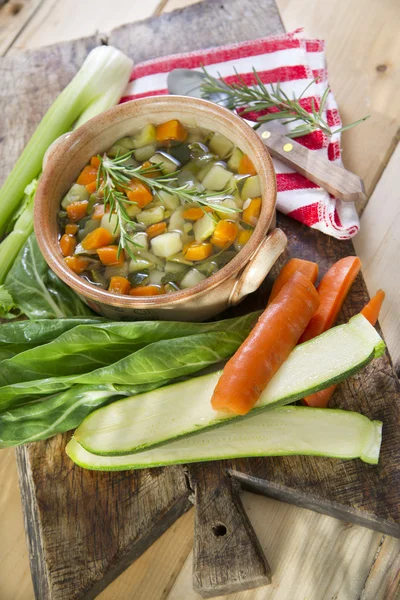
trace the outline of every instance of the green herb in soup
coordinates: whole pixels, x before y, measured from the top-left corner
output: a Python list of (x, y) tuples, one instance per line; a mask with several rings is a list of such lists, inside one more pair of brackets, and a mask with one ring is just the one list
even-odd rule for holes
[(117, 294), (148, 296), (171, 293), (194, 286), (215, 273), (233, 259), (250, 238), (258, 220), (261, 209), (261, 194), (259, 178), (250, 159), (224, 135), (199, 128), (186, 128), (176, 119), (156, 126), (149, 124), (134, 135), (120, 139), (102, 156), (94, 156), (61, 202), (59, 218), (61, 232), (60, 247), (69, 268), (92, 284)]

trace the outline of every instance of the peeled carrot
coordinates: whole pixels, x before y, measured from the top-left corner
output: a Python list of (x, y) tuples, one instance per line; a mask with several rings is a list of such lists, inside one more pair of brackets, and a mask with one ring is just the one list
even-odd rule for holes
[(72, 271), (77, 274), (80, 274), (85, 271), (89, 264), (88, 260), (78, 256), (70, 256), (65, 258), (65, 262)]
[(86, 216), (87, 214), (88, 200), (73, 202), (66, 207), (67, 217), (72, 221), (77, 221)]
[(129, 291), (129, 295), (134, 296), (151, 296), (164, 294), (165, 290), (164, 286), (158, 285), (147, 285), (145, 286), (140, 286), (134, 287)]
[(60, 245), (61, 251), (64, 257), (70, 256), (73, 255), (77, 244), (76, 238), (73, 235), (65, 233), (61, 238), (60, 241)]
[(269, 297), (268, 304), (272, 301), (286, 283), (296, 272), (300, 272), (310, 279), (314, 285), (318, 275), (318, 267), (317, 263), (297, 258), (292, 258), (284, 265), (274, 283)]
[(67, 224), (65, 227), (65, 232), (66, 234), (75, 235), (77, 232), (79, 228), (78, 225), (74, 224)]
[(97, 180), (97, 178), (98, 168), (93, 166), (88, 165), (84, 167), (77, 180), (77, 183), (81, 185), (85, 185), (85, 186)]
[(213, 410), (220, 411), (226, 411), (236, 414), (244, 415), (252, 409), (260, 395), (271, 379), (296, 345), (302, 333), (317, 309), (320, 302), (318, 294), (310, 280), (304, 274), (297, 272), (284, 286), (275, 299), (266, 309), (248, 337), (226, 365), (214, 391), (211, 402)]
[[(105, 213), (105, 208), (104, 204), (96, 204), (93, 209), (92, 213), (91, 218), (95, 220), (101, 220)], [(109, 206), (107, 206), (107, 212), (109, 212)]]
[(200, 208), (198, 207), (190, 207), (192, 208), (185, 209), (182, 214), (183, 218), (188, 220), (195, 221), (199, 220), (201, 218), (205, 215), (205, 212), (210, 212), (213, 210), (209, 207)]
[(240, 174), (244, 174), (257, 175), (257, 173), (254, 166), (252, 162), (246, 154), (244, 154), (240, 161), (238, 172)]
[(232, 221), (222, 220), (218, 222), (211, 239), (211, 243), (216, 246), (220, 248), (226, 248), (230, 246), (235, 240), (239, 230), (238, 224)]
[(250, 229), (240, 229), (236, 240), (237, 245), (241, 248), (247, 243), (250, 238), (252, 234), (252, 230)]
[(171, 120), (161, 124), (156, 127), (156, 136), (157, 142), (167, 144), (172, 141), (176, 141), (183, 142), (186, 140), (188, 133), (186, 130), (178, 120)]
[(154, 164), (149, 161), (146, 161), (142, 164), (141, 169), (148, 169), (150, 170), (146, 171), (145, 176), (148, 178), (154, 178), (158, 177), (163, 174), (162, 173), (158, 168), (156, 168)]
[(101, 163), (101, 162), (100, 158), (98, 156), (94, 156), (91, 158), (90, 165), (92, 166), (96, 168), (97, 170)]
[(88, 234), (82, 241), (82, 245), (85, 250), (95, 250), (102, 247), (110, 244), (113, 240), (113, 236), (110, 231), (103, 227), (99, 227), (93, 231)]
[(253, 226), (256, 226), (261, 210), (261, 205), (262, 201), (260, 197), (256, 198), (253, 198), (246, 207), (243, 211), (242, 216), (243, 221)]
[(118, 246), (114, 245), (110, 245), (96, 249), (101, 262), (105, 265), (115, 265), (122, 266), (124, 263), (124, 254), (125, 253), (121, 252), (118, 258)]
[(165, 232), (167, 228), (167, 226), (166, 222), (161, 222), (150, 225), (146, 230), (146, 232), (149, 240), (150, 240), (159, 235)]
[(130, 190), (126, 191), (128, 199), (133, 202), (136, 202), (139, 207), (143, 208), (149, 204), (153, 200), (152, 194), (148, 187), (140, 181), (136, 179), (132, 179), (129, 184)]
[(129, 280), (124, 277), (119, 276), (111, 277), (109, 286), (108, 291), (117, 294), (128, 295), (130, 288), (130, 284)]
[(94, 181), (90, 183), (85, 186), (90, 195), (96, 192), (97, 188), (97, 180)]
[(336, 262), (327, 272), (322, 279), (317, 289), (321, 302), (319, 308), (314, 316), (311, 320), (300, 339), (300, 343), (307, 341), (319, 335), (330, 328), (334, 324), (349, 290), (361, 268), (361, 262), (359, 258), (355, 256), (348, 256)]
[(207, 258), (212, 255), (213, 249), (212, 244), (208, 242), (199, 242), (193, 241), (186, 245), (184, 249), (184, 255), (185, 259), (192, 261), (196, 261), (203, 260)]
[[(380, 311), (385, 297), (385, 292), (382, 290), (378, 290), (374, 297), (372, 297), (365, 307), (361, 311), (361, 313), (374, 327), (378, 320)], [(313, 407), (327, 408), (326, 407), (337, 386), (337, 383), (329, 387), (310, 395), (303, 399), (303, 404)]]

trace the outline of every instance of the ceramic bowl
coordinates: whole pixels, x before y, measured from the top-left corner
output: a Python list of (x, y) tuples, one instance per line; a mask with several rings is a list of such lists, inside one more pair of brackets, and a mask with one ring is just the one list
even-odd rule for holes
[[(271, 159), (261, 140), (253, 130), (237, 115), (208, 101), (178, 96), (163, 96), (137, 100), (120, 105), (92, 119), (75, 131), (54, 144), (47, 156), (35, 199), (34, 226), (40, 248), (50, 268), (96, 312), (110, 319), (134, 319), (203, 320), (219, 313), (229, 306), (236, 304), (246, 295), (258, 288), (286, 244), (286, 237), (278, 228), (269, 232), (275, 216), (276, 196), (276, 179)], [(130, 135), (148, 123), (157, 124), (171, 119), (178, 119), (185, 125), (203, 127), (225, 135), (247, 154), (254, 164), (260, 178), (262, 193), (262, 207), (258, 223), (251, 238), (238, 255), (219, 271), (195, 286), (175, 293), (158, 296), (137, 298), (130, 296), (116, 295), (92, 285), (68, 269), (60, 250), (57, 217), (61, 200), (92, 155), (104, 153), (119, 138)]]

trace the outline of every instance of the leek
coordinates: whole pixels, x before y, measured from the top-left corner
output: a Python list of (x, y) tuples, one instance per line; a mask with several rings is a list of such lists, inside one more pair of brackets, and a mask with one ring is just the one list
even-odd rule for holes
[[(108, 46), (98, 46), (90, 52), (77, 74), (59, 96), (45, 115), (31, 138), (0, 191), (0, 236), (4, 234), (10, 220), (20, 204), (23, 198), (25, 188), (41, 171), (44, 154), (50, 145), (61, 135), (69, 131), (75, 123), (80, 124), (109, 108), (118, 102), (129, 80), (133, 64), (132, 60), (115, 48)], [(0, 254), (0, 265), (5, 258)]]

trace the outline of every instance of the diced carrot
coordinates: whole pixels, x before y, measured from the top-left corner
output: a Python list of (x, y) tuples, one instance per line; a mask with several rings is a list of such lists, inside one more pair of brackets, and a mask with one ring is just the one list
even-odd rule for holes
[(196, 261), (203, 260), (207, 258), (212, 255), (213, 249), (212, 244), (208, 242), (197, 242), (193, 241), (187, 245), (184, 251), (184, 255), (185, 259), (192, 261)]
[(210, 207), (208, 207), (204, 206), (203, 208), (197, 207), (192, 207), (184, 210), (182, 213), (183, 218), (189, 220), (193, 221), (197, 221), (198, 220), (204, 216), (206, 212), (211, 212), (214, 210)]
[[(379, 289), (375, 296), (371, 298), (365, 307), (361, 311), (361, 313), (374, 327), (378, 320), (380, 311), (385, 297), (385, 292)], [(338, 384), (335, 384), (327, 388), (319, 391), (304, 398), (302, 403), (308, 406), (324, 408), (326, 407)]]
[(96, 250), (104, 246), (110, 245), (113, 240), (113, 236), (111, 232), (105, 228), (99, 227), (88, 234), (82, 241), (82, 245), (85, 250)]
[[(162, 174), (160, 170), (156, 168), (154, 164), (153, 165), (150, 161), (146, 161), (142, 164), (141, 168), (144, 169), (150, 169), (146, 171), (145, 176), (149, 178), (154, 178), (158, 177)], [(152, 168), (150, 171), (151, 166)]]
[[(95, 220), (101, 220), (105, 213), (105, 208), (104, 204), (96, 204), (93, 209), (92, 213), (91, 218)], [(109, 212), (109, 206), (106, 207), (108, 208), (107, 212)]]
[(118, 246), (113, 245), (103, 247), (96, 249), (101, 262), (105, 265), (117, 265), (122, 266), (124, 263), (124, 254), (125, 253), (121, 252), (118, 258)]
[(80, 174), (77, 180), (77, 183), (81, 185), (85, 185), (85, 186), (97, 180), (97, 176), (98, 170), (97, 168), (89, 165), (86, 165)]
[(140, 286), (134, 287), (129, 291), (129, 295), (134, 296), (151, 296), (164, 294), (165, 290), (164, 286), (158, 285), (147, 285), (145, 286)]
[(96, 168), (97, 170), (101, 163), (101, 162), (100, 158), (98, 156), (94, 156), (91, 158), (90, 165), (92, 166)]
[(211, 402), (213, 409), (217, 411), (226, 411), (236, 414), (244, 415), (252, 409), (260, 395), (271, 379), (296, 345), (302, 333), (319, 306), (320, 300), (317, 292), (310, 280), (301, 273), (295, 273), (281, 290), (273, 302), (268, 306), (247, 338), (226, 365), (214, 391)]
[(124, 277), (120, 276), (113, 276), (110, 280), (108, 291), (117, 294), (128, 295), (130, 288), (130, 284), (129, 280)]
[(161, 222), (153, 224), (146, 229), (146, 232), (149, 240), (165, 232), (167, 227), (167, 226), (166, 222)]
[(171, 120), (161, 124), (156, 127), (156, 136), (157, 142), (163, 144), (167, 144), (172, 141), (176, 141), (183, 142), (186, 140), (188, 133), (186, 130), (178, 120)]
[(261, 211), (261, 207), (262, 199), (259, 197), (253, 198), (243, 211), (242, 216), (243, 221), (253, 226), (256, 226)]
[(378, 320), (380, 311), (385, 297), (385, 293), (381, 288), (370, 300), (365, 307), (361, 310), (361, 314), (374, 326), (375, 326)]
[(72, 221), (78, 221), (83, 217), (87, 216), (88, 201), (84, 200), (85, 201), (79, 201), (69, 204), (66, 208), (68, 218)]
[(90, 195), (96, 192), (97, 188), (97, 180), (94, 181), (90, 183), (85, 186)]
[(226, 220), (222, 220), (218, 222), (211, 238), (211, 243), (215, 246), (222, 248), (226, 248), (230, 246), (235, 240), (239, 230), (238, 224), (234, 222)]
[(78, 225), (74, 224), (67, 224), (65, 227), (65, 232), (66, 234), (75, 235), (77, 232), (79, 228)]
[(130, 189), (126, 191), (128, 199), (133, 202), (136, 202), (139, 207), (143, 208), (149, 204), (153, 200), (152, 194), (149, 188), (145, 184), (140, 181), (136, 179), (132, 179), (129, 184)]
[(240, 162), (238, 172), (240, 174), (244, 174), (257, 175), (257, 173), (254, 166), (252, 162), (246, 154), (244, 154)]
[(70, 269), (76, 274), (80, 274), (86, 270), (88, 266), (89, 262), (88, 260), (82, 257), (78, 256), (69, 256), (65, 258), (65, 262)]
[(361, 262), (359, 258), (355, 256), (348, 256), (336, 262), (326, 273), (322, 279), (317, 289), (321, 302), (318, 310), (311, 320), (300, 339), (300, 343), (307, 341), (328, 330), (334, 323), (340, 311), (344, 301), (353, 283), (361, 268)]
[(61, 238), (60, 241), (60, 245), (61, 251), (64, 257), (70, 256), (73, 255), (77, 244), (76, 238), (73, 235), (65, 233)]
[(248, 241), (250, 238), (252, 234), (252, 230), (250, 229), (240, 229), (236, 240), (239, 247), (243, 247)]
[(292, 276), (296, 272), (300, 272), (310, 279), (313, 284), (315, 284), (318, 274), (318, 267), (317, 263), (297, 258), (292, 258), (283, 266), (278, 276), (274, 282), (269, 298), (269, 303), (273, 300), (285, 284)]

